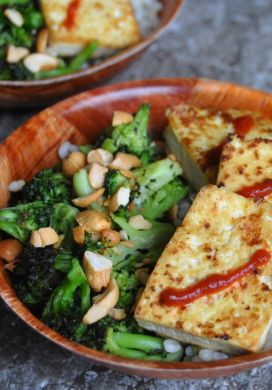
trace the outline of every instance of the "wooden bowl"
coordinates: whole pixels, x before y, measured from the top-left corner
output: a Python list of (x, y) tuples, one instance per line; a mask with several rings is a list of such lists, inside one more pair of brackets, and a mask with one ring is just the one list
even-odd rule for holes
[(160, 0), (163, 6), (162, 10), (160, 14), (161, 22), (160, 26), (153, 32), (136, 44), (88, 68), (68, 75), (41, 80), (25, 81), (0, 81), (0, 107), (34, 107), (51, 104), (62, 98), (87, 89), (87, 88), (98, 84), (116, 74), (142, 54), (144, 50), (156, 40), (168, 26), (182, 7), (184, 0)]
[[(52, 166), (57, 161), (57, 151), (61, 143), (67, 140), (78, 144), (94, 140), (101, 130), (109, 124), (114, 110), (123, 110), (135, 112), (141, 103), (148, 102), (152, 105), (151, 130), (156, 138), (160, 137), (166, 124), (164, 114), (166, 107), (177, 103), (184, 102), (202, 107), (211, 107), (219, 109), (225, 109), (232, 108), (253, 110), (272, 118), (272, 96), (265, 93), (253, 90), (236, 85), (214, 81), (190, 79), (164, 79), (149, 81), (138, 81), (109, 86), (89, 91), (73, 97), (41, 112), (23, 125), (0, 146), (0, 208), (8, 203), (8, 192), (7, 187), (10, 182), (21, 178), (28, 179), (41, 169)], [(8, 274), (0, 260), (0, 296), (13, 311), (35, 330), (66, 349), (77, 353), (99, 364), (132, 374), (161, 378), (175, 379), (180, 378), (199, 378), (229, 375), (261, 365), (272, 361), (272, 350), (244, 355), (226, 360), (214, 362), (195, 362), (165, 363), (129, 360), (92, 350), (68, 340), (49, 328), (36, 318), (30, 312), (18, 299), (10, 283)]]

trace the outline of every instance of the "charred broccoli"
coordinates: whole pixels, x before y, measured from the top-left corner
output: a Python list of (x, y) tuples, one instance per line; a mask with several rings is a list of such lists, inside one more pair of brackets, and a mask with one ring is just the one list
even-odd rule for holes
[[(31, 244), (27, 244), (24, 250), (20, 261), (14, 271), (15, 285), (15, 289), (21, 300), (28, 305), (35, 305), (45, 303), (48, 299), (52, 292), (58, 285), (64, 277), (63, 273), (54, 267), (55, 262), (60, 252), (54, 249), (50, 246), (43, 248), (34, 248)], [(69, 254), (66, 262), (71, 262), (71, 257)]]
[(24, 204), (19, 204), (15, 206), (3, 209), (0, 210), (0, 230), (4, 231), (20, 241), (25, 242), (29, 239), (31, 232), (40, 228), (49, 226), (51, 208), (47, 205), (41, 201), (35, 201), (35, 202)]
[(29, 182), (23, 187), (22, 193), (21, 202), (31, 202), (36, 200), (40, 200), (48, 204), (52, 204), (61, 202), (65, 203), (69, 203), (71, 199), (71, 185), (68, 180), (64, 177), (62, 173), (54, 173), (52, 169), (45, 169), (40, 172)]
[(86, 276), (77, 259), (73, 257), (70, 271), (59, 285), (53, 292), (49, 299), (43, 312), (42, 317), (46, 324), (63, 335), (77, 341), (81, 339), (87, 327), (82, 322), (82, 318), (90, 306), (90, 290)]

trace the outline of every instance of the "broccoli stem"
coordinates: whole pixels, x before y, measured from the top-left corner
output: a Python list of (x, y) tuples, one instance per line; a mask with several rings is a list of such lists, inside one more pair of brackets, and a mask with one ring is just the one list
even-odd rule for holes
[[(156, 361), (178, 361), (182, 359), (183, 353), (183, 349), (177, 352), (173, 353), (167, 353), (166, 355), (163, 346), (163, 339), (158, 337), (150, 336), (139, 334), (131, 334), (125, 333), (115, 332), (110, 328), (107, 333), (105, 345), (103, 349), (110, 353), (126, 358)], [(151, 354), (156, 351), (159, 351), (160, 353)]]
[(80, 170), (74, 174), (73, 179), (73, 186), (76, 193), (79, 197), (83, 197), (88, 195), (93, 192), (93, 189), (90, 184), (87, 171), (84, 169), (82, 169)]
[(140, 351), (149, 352), (159, 351), (163, 350), (163, 338), (139, 334), (124, 333), (114, 332), (112, 336), (115, 343), (119, 345), (121, 347), (142, 350)]
[(59, 68), (47, 71), (38, 72), (35, 77), (39, 79), (42, 78), (47, 78), (61, 76), (71, 73), (75, 72), (81, 69), (82, 66), (91, 58), (95, 51), (98, 47), (98, 43), (96, 42), (92, 42), (81, 51), (77, 56), (75, 56), (68, 66), (64, 68)]

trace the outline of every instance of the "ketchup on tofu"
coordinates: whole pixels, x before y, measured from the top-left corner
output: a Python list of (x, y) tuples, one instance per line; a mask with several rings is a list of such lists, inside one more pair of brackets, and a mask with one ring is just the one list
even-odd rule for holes
[(257, 268), (265, 265), (270, 261), (271, 255), (269, 252), (263, 249), (259, 249), (253, 254), (248, 262), (241, 266), (232, 270), (225, 274), (214, 274), (209, 276), (205, 279), (200, 281), (195, 284), (184, 289), (179, 289), (170, 287), (163, 290), (160, 295), (160, 303), (169, 306), (173, 306), (183, 308), (202, 297), (214, 294), (227, 288), (246, 276), (253, 273)]
[(233, 119), (233, 123), (235, 130), (236, 134), (241, 137), (245, 136), (252, 128), (255, 124), (254, 120), (250, 115), (247, 115), (243, 116)]
[(262, 183), (243, 188), (241, 190), (237, 191), (238, 194), (243, 196), (247, 198), (252, 198), (256, 200), (261, 199), (272, 194), (272, 181), (268, 181), (263, 183)]
[(68, 29), (72, 29), (75, 23), (76, 15), (78, 9), (80, 4), (80, 0), (72, 0), (68, 7), (67, 11), (67, 15), (66, 18), (64, 22), (64, 26)]

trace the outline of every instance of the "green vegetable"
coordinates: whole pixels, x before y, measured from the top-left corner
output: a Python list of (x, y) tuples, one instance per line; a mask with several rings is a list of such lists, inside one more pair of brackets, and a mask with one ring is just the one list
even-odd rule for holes
[(93, 148), (94, 147), (90, 144), (86, 144), (88, 145), (83, 145), (79, 146), (80, 153), (81, 152), (85, 154), (88, 155), (88, 154)]
[(130, 311), (134, 303), (137, 292), (140, 287), (140, 282), (133, 273), (130, 273), (126, 268), (128, 267), (123, 267), (122, 269), (113, 272), (113, 276), (118, 284), (120, 293), (118, 302), (116, 307), (124, 309), (128, 314)]
[(144, 203), (142, 210), (142, 214), (145, 218), (153, 220), (156, 219), (161, 218), (172, 206), (176, 204), (182, 199), (187, 196), (188, 192), (188, 188), (180, 179), (176, 178), (176, 179), (169, 183), (165, 185), (158, 191), (152, 194), (148, 197)]
[(52, 169), (46, 169), (41, 171), (29, 182), (25, 185), (22, 191), (22, 195), (21, 200), (24, 202), (29, 202), (37, 200), (41, 200), (45, 203), (50, 204), (61, 202), (69, 203), (71, 199), (71, 186), (70, 182), (66, 179), (62, 173), (54, 173)]
[(137, 188), (133, 194), (134, 197), (133, 202), (141, 214), (146, 218), (150, 220), (160, 218), (175, 204), (181, 199), (187, 195), (187, 188), (178, 177), (182, 172), (180, 164), (167, 158), (150, 164), (145, 167), (133, 170), (133, 173), (137, 184)]
[[(17, 293), (23, 302), (29, 305), (35, 305), (45, 303), (48, 299), (53, 290), (57, 287), (63, 278), (63, 273), (56, 269), (54, 265), (59, 253), (60, 253), (51, 246), (43, 248), (34, 248), (31, 244), (27, 244), (24, 250), (20, 261), (15, 269), (14, 274), (15, 279), (14, 284)], [(71, 262), (71, 255), (67, 254), (65, 258)]]
[(144, 163), (149, 162), (154, 158), (155, 152), (155, 146), (151, 141), (148, 135), (148, 126), (150, 111), (149, 105), (145, 104), (142, 105), (131, 123), (127, 124), (120, 125), (113, 128), (111, 135), (103, 141), (102, 146), (105, 149), (113, 153), (120, 151), (131, 153), (143, 159)]
[(64, 239), (62, 243), (62, 246), (67, 249), (71, 249), (73, 244), (73, 229), (76, 224), (75, 216), (79, 213), (78, 209), (74, 207), (64, 203), (58, 203), (53, 205), (50, 221), (50, 226), (59, 234), (64, 234)]
[(111, 196), (112, 195), (117, 191), (119, 187), (129, 184), (129, 180), (125, 177), (118, 171), (117, 171), (111, 170), (113, 171), (108, 171), (105, 178), (104, 186), (106, 191), (105, 192), (107, 196)]
[(41, 201), (35, 201), (35, 202), (24, 204), (19, 204), (13, 207), (6, 208), (0, 210), (0, 230), (4, 231), (20, 241), (25, 242), (29, 239), (31, 232), (40, 228), (49, 226), (49, 222), (50, 218), (51, 208)]
[(81, 169), (73, 175), (73, 186), (76, 193), (79, 197), (83, 197), (88, 195), (92, 193), (94, 191), (90, 184), (87, 171), (83, 168), (84, 169)]
[(55, 289), (45, 307), (42, 317), (46, 324), (62, 334), (75, 340), (80, 340), (86, 330), (86, 326), (82, 322), (82, 318), (90, 306), (90, 291), (87, 279), (83, 270), (82, 269), (78, 260), (75, 257), (72, 261), (72, 268), (57, 288)]
[(36, 74), (36, 78), (40, 79), (43, 78), (49, 78), (54, 77), (61, 76), (75, 72), (81, 69), (84, 64), (91, 58), (98, 47), (98, 43), (96, 42), (92, 42), (85, 48), (76, 56), (71, 60), (70, 64), (65, 67), (63, 67), (47, 71), (43, 71), (39, 72)]
[(111, 216), (114, 222), (119, 225), (121, 229), (126, 231), (130, 240), (135, 244), (134, 250), (137, 249), (144, 249), (146, 250), (160, 247), (166, 244), (170, 239), (174, 232), (174, 228), (171, 224), (153, 221), (152, 222), (152, 227), (148, 230), (142, 230), (134, 229), (126, 220), (115, 215), (111, 213)]
[(139, 334), (121, 333), (115, 332), (114, 333), (112, 329), (108, 329), (104, 350), (107, 352), (127, 358), (147, 360), (164, 361), (178, 361), (182, 359), (183, 353), (182, 349), (177, 353), (168, 353), (164, 352), (163, 347), (163, 339), (158, 337), (150, 336)]

